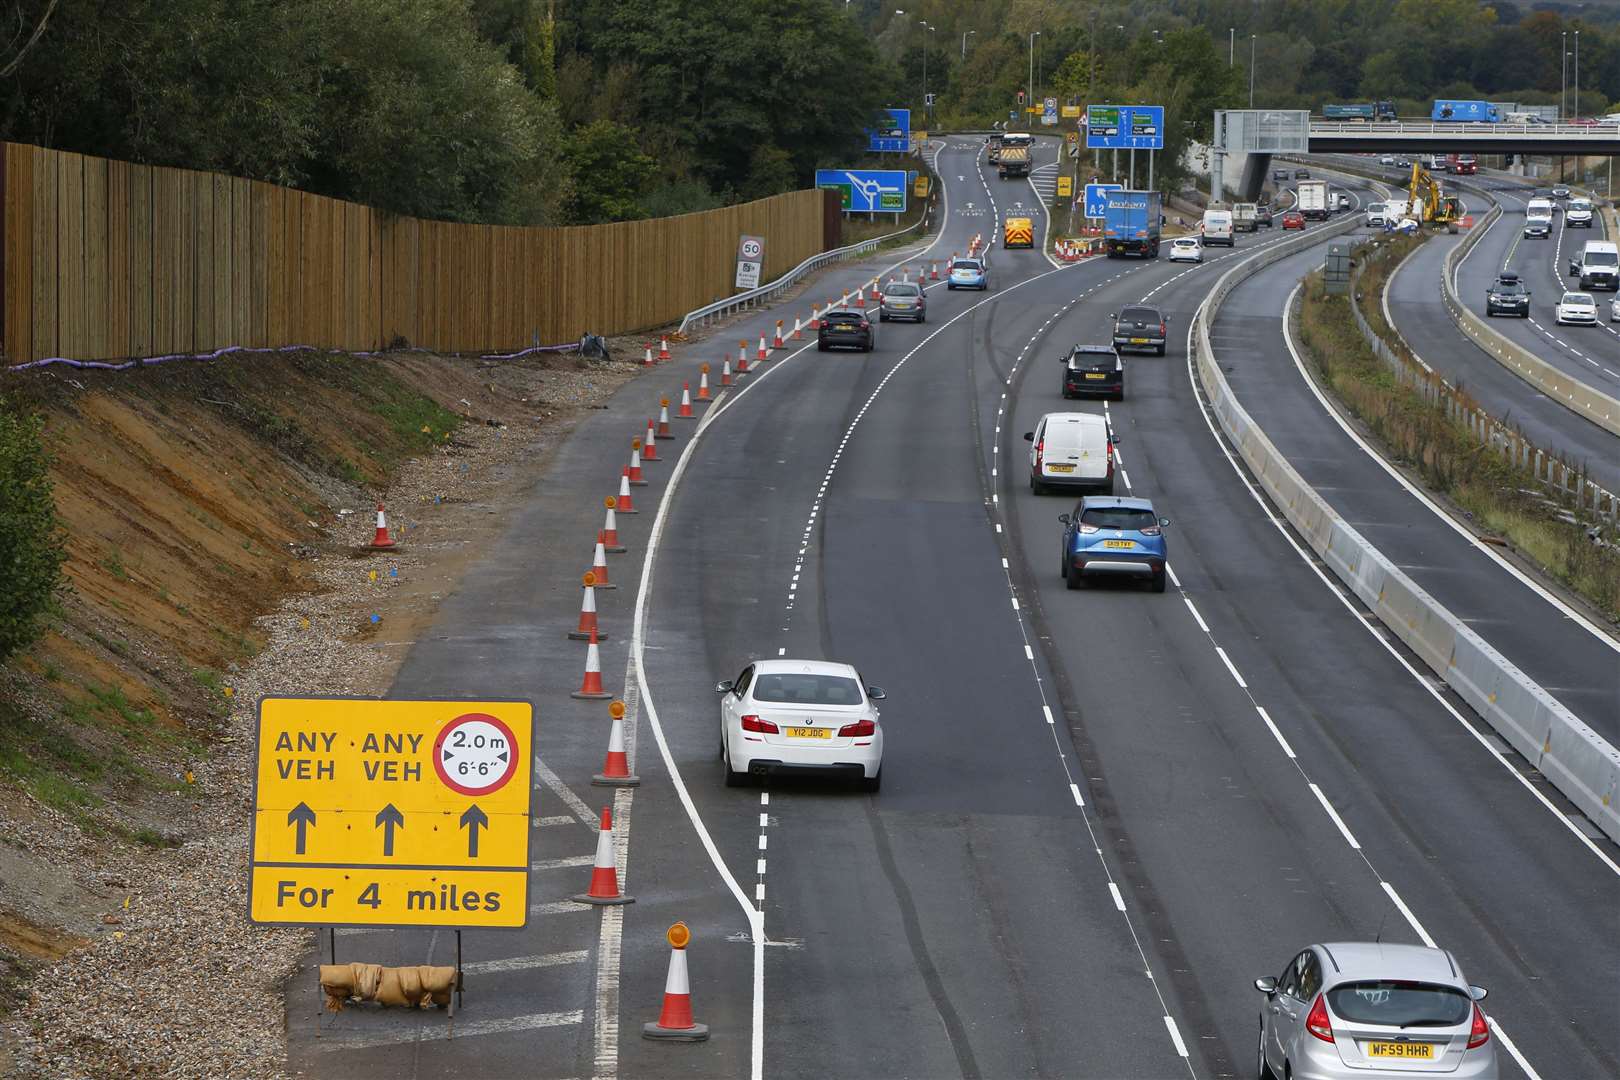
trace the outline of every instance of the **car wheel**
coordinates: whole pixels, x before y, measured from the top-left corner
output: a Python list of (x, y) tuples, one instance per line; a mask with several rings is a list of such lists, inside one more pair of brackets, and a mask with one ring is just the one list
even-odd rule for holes
[(828, 351), (828, 347), (826, 343), (818, 341), (817, 346), (818, 351), (823, 352)]
[(1045, 494), (1045, 485), (1032, 476), (1030, 480), (1030, 488), (1033, 494), (1039, 496)]
[(1164, 593), (1166, 584), (1166, 573), (1162, 570), (1153, 575), (1151, 582), (1152, 591), (1156, 593)]
[(1261, 1023), (1259, 1037), (1257, 1045), (1257, 1059), (1256, 1074), (1260, 1080), (1277, 1080), (1266, 1059), (1264, 1052), (1264, 1025)]
[(1162, 344), (1157, 347), (1156, 354), (1162, 357), (1166, 355), (1166, 345)]
[(736, 771), (731, 768), (728, 754), (724, 759), (725, 779), (725, 786), (733, 788), (744, 786), (750, 781), (749, 773)]
[(926, 316), (922, 315), (917, 318), (916, 321), (919, 325), (920, 324), (926, 323)]
[(864, 792), (871, 793), (876, 793), (880, 791), (882, 778), (882, 771), (881, 764), (876, 774), (869, 778), (863, 776), (861, 780), (861, 787)]
[(1122, 403), (1125, 398), (1125, 390), (1122, 388), (1112, 396), (1114, 401)]
[(1072, 590), (1078, 590), (1084, 587), (1084, 581), (1082, 573), (1071, 566), (1065, 566), (1064, 577), (1067, 589)]

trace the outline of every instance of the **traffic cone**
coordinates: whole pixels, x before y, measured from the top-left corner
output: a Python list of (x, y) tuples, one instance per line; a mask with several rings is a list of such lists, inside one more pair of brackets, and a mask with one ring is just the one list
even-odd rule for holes
[(814, 331), (818, 331), (820, 327), (820, 310), (818, 305), (813, 304), (808, 329)]
[(612, 721), (609, 744), (602, 772), (593, 776), (591, 783), (597, 786), (631, 787), (639, 785), (639, 777), (630, 772), (625, 747), (623, 720), (625, 709), (623, 701), (613, 701), (608, 708)]
[(578, 691), (571, 692), (571, 697), (582, 699), (606, 699), (612, 697), (604, 690), (602, 682), (599, 642), (603, 638), (594, 631), (588, 637), (586, 665), (581, 687)]
[(577, 902), (601, 906), (623, 905), (633, 902), (633, 898), (620, 892), (617, 877), (615, 852), (613, 843), (611, 807), (603, 807), (595, 859), (588, 891), (572, 898)]
[(677, 418), (696, 419), (693, 410), (689, 382), (683, 381), (682, 399), (677, 411)]
[(774, 336), (772, 342), (772, 349), (779, 349), (784, 347), (783, 330), (784, 320), (779, 319), (776, 323)]
[(732, 371), (728, 355), (724, 358), (720, 384), (723, 387), (729, 387), (733, 385), (733, 380)]
[(602, 531), (602, 544), (605, 550), (610, 553), (623, 553), (628, 549), (619, 543), (616, 526), (616, 512), (617, 498), (611, 495), (604, 498), (604, 502), (606, 509), (604, 527)]
[(593, 549), (593, 563), (589, 571), (595, 579), (594, 584), (596, 588), (605, 589), (616, 589), (617, 586), (609, 581), (605, 556), (605, 545), (600, 531)]
[[(864, 309), (866, 305), (864, 295), (864, 289), (858, 287), (856, 291), (853, 307), (857, 309)], [(848, 306), (848, 295), (846, 291), (845, 296), (845, 306)]]
[(395, 542), (390, 538), (383, 504), (380, 500), (377, 506), (377, 513), (376, 528), (373, 540), (370, 547), (374, 549), (386, 549), (395, 546)]
[(657, 433), (655, 419), (649, 418), (643, 443), (642, 463), (655, 462), (659, 460), (656, 447)]
[(736, 368), (736, 373), (739, 377), (748, 374), (749, 370), (748, 359), (748, 342), (742, 341), (740, 345), (738, 364)]
[(628, 466), (621, 469), (621, 480), (616, 505), (616, 512), (623, 514), (634, 514), (638, 512), (634, 507), (630, 490), (630, 471)]
[(792, 334), (792, 340), (803, 340), (802, 324), (800, 317), (795, 316), (795, 325)]
[[(594, 573), (586, 573), (583, 578), (583, 595), (577, 630), (568, 633), (569, 640), (585, 640), (594, 643), (608, 638), (607, 632), (603, 631), (598, 622), (595, 598), (595, 589), (598, 583)], [(590, 668), (587, 668), (587, 681), (589, 680)], [(600, 669), (598, 664), (596, 670), (599, 676)]]
[(938, 262), (936, 260), (931, 262), (929, 278), (935, 281), (939, 280)]
[(882, 297), (878, 281), (875, 277), (870, 284), (871, 292), (870, 299), (875, 302), (881, 301)]
[(712, 400), (711, 393), (708, 381), (709, 365), (705, 363), (700, 366), (700, 384), (697, 396), (697, 400), (705, 402)]
[(633, 486), (646, 486), (648, 482), (644, 478), (642, 470), (640, 453), (641, 445), (641, 440), (637, 438), (632, 440), (632, 452), (631, 461), (627, 471), (629, 484)]
[(656, 430), (658, 439), (672, 441), (675, 437), (670, 427), (669, 405), (670, 399), (666, 396), (660, 399), (660, 406), (661, 410)]
[(661, 1012), (658, 1021), (643, 1024), (642, 1033), (644, 1038), (695, 1042), (709, 1039), (709, 1027), (693, 1021), (689, 980), (685, 949), (692, 935), (684, 923), (676, 922), (665, 935), (672, 948)]
[(667, 337), (661, 337), (660, 342), (660, 349), (657, 359), (661, 361), (669, 362), (672, 358), (668, 348)]
[(765, 335), (762, 333), (759, 337), (758, 348), (756, 357), (757, 361), (764, 361), (768, 359), (768, 349), (766, 344)]
[(648, 344), (645, 350), (643, 363), (643, 367), (652, 367), (656, 365), (650, 344)]

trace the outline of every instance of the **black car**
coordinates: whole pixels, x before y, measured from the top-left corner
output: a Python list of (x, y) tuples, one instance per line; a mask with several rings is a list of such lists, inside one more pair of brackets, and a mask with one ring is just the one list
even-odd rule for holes
[(1105, 396), (1117, 401), (1123, 400), (1125, 393), (1125, 376), (1122, 358), (1114, 347), (1102, 345), (1075, 345), (1068, 354), (1060, 359), (1064, 367), (1061, 388), (1064, 399), (1091, 396)]
[(1274, 169), (1272, 176), (1274, 181), (1285, 182), (1289, 179), (1289, 170), (1284, 168)]
[(1121, 352), (1129, 350), (1152, 351), (1161, 356), (1165, 356), (1167, 323), (1165, 316), (1156, 308), (1145, 305), (1133, 305), (1124, 308), (1113, 317), (1115, 321), (1112, 338), (1114, 348)]
[(1309, 170), (1302, 168), (1294, 170), (1294, 179), (1310, 179), (1310, 174)]
[(1529, 318), (1531, 293), (1526, 289), (1516, 273), (1502, 272), (1488, 290), (1486, 310), (1487, 316), (1502, 314)]
[(862, 313), (855, 311), (834, 311), (823, 316), (818, 334), (818, 351), (825, 351), (833, 347), (853, 347), (869, 353), (875, 345), (875, 334), (870, 320)]
[(1256, 226), (1273, 227), (1274, 224), (1272, 208), (1267, 205), (1259, 205), (1256, 209)]

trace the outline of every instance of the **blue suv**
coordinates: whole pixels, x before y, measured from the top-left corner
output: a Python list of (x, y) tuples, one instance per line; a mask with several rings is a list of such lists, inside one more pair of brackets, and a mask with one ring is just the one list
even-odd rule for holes
[(1080, 589), (1089, 577), (1122, 577), (1148, 580), (1154, 593), (1165, 591), (1167, 552), (1163, 529), (1171, 524), (1167, 518), (1157, 517), (1151, 500), (1131, 497), (1098, 496), (1081, 498), (1072, 514), (1058, 515), (1065, 528), (1062, 545), (1062, 574), (1069, 589)]

